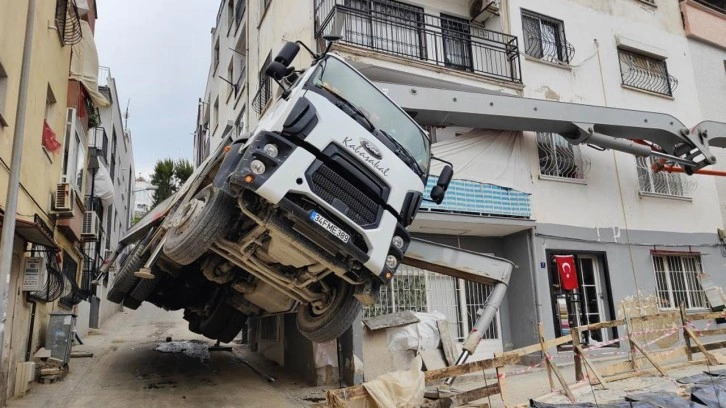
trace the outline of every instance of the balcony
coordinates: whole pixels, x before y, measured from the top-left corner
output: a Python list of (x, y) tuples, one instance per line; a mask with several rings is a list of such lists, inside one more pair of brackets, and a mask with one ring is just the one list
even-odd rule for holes
[(346, 0), (344, 4), (337, 4), (336, 0), (315, 0), (315, 36), (319, 39), (328, 34), (342, 35), (342, 43), (408, 59), (419, 61), (488, 78), (520, 84), (521, 76), (518, 42), (517, 37), (486, 29), (479, 25), (470, 23), (466, 20), (444, 15), (438, 16), (427, 14), (419, 7), (381, 0), (364, 1), (356, 0)]
[(719, 47), (726, 48), (726, 0), (681, 0), (680, 7), (687, 37), (694, 38), (715, 45)]
[[(424, 201), (421, 205), (421, 211), (438, 212), (463, 215), (507, 217), (529, 219), (531, 215), (531, 207), (529, 194), (515, 190), (495, 185), (466, 180), (453, 180), (448, 189), (444, 201), (439, 205)], [(437, 176), (430, 176), (425, 190), (424, 197), (428, 197), (437, 180)]]
[(95, 153), (96, 157), (101, 158), (106, 165), (107, 161), (107, 157), (109, 140), (106, 132), (104, 128), (100, 127), (96, 127), (89, 130), (89, 140), (88, 144), (90, 148), (95, 148)]

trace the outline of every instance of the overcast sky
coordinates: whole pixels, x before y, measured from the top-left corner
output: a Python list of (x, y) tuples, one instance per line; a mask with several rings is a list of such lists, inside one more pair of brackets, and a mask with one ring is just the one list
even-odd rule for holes
[(99, 54), (100, 65), (109, 67), (117, 85), (122, 113), (130, 97), (128, 128), (131, 130), (136, 172), (146, 175), (150, 174), (157, 159), (168, 157), (192, 159), (193, 141), (197, 102), (203, 95), (211, 57), (210, 32), (214, 25), (219, 5), (219, 0), (97, 0), (98, 18), (95, 29), (95, 39)]

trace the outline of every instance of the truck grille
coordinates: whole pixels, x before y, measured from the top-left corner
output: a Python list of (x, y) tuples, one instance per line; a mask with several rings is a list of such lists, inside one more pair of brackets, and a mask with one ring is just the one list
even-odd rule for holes
[(378, 219), (379, 209), (379, 205), (351, 182), (325, 165), (321, 163), (319, 167), (313, 172), (310, 181), (312, 191), (318, 196), (345, 214), (350, 219), (357, 224), (361, 226), (365, 226), (375, 224)]

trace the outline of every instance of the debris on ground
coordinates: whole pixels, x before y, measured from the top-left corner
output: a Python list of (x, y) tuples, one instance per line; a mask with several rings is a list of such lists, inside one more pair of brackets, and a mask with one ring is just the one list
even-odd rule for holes
[(154, 350), (167, 353), (183, 353), (188, 356), (194, 358), (198, 358), (203, 362), (207, 361), (210, 357), (208, 344), (201, 341), (191, 340), (193, 341), (173, 341), (161, 343)]

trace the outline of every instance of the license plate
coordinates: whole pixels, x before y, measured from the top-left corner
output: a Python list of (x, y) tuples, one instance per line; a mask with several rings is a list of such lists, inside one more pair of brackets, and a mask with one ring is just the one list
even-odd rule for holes
[(331, 234), (339, 239), (344, 243), (348, 243), (350, 238), (349, 234), (348, 234), (342, 230), (337, 226), (315, 211), (312, 211), (310, 215), (310, 219), (322, 227), (326, 230)]

